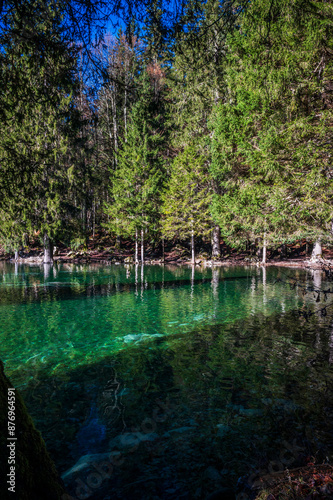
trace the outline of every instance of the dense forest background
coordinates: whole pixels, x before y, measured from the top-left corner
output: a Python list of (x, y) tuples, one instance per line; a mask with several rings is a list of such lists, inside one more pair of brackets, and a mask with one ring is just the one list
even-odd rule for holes
[(0, 107), (1, 123), (0, 146), (0, 245), (17, 256), (20, 248), (38, 237), (44, 246), (44, 262), (52, 261), (52, 245), (61, 243), (72, 248), (86, 247), (96, 235), (107, 234), (119, 245), (123, 239), (133, 242), (135, 261), (143, 261), (147, 243), (162, 250), (165, 243), (186, 242), (191, 247), (193, 262), (196, 248), (210, 244), (213, 259), (220, 258), (220, 238), (233, 248), (260, 251), (264, 262), (267, 248), (277, 248), (302, 239), (314, 245), (314, 254), (321, 255), (321, 243), (330, 244), (333, 236), (332, 132), (333, 112), (333, 1), (287, 0), (221, 1), (165, 0), (109, 2), (88, 0), (5, 0), (0, 3)]

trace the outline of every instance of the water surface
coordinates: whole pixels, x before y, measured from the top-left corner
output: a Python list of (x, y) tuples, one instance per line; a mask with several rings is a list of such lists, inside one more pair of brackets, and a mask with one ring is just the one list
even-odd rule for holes
[(252, 267), (217, 268), (108, 266), (87, 265), (33, 266), (4, 264), (0, 270), (1, 358), (12, 381), (21, 391), (31, 414), (73, 498), (202, 498), (221, 485), (234, 486), (240, 476), (257, 470), (268, 471), (301, 465), (310, 460), (331, 460), (333, 447), (332, 431), (333, 403), (332, 387), (333, 340), (330, 308), (307, 319), (300, 316), (299, 311), (320, 309), (327, 304), (317, 293), (304, 290), (329, 287), (320, 272)]

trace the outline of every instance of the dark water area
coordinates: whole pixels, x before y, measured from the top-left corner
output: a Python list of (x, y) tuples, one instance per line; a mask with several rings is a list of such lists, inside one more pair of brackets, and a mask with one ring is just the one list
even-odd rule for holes
[[(333, 334), (331, 296), (318, 298), (318, 294), (309, 290), (329, 287), (320, 271), (246, 267), (206, 269), (188, 267), (67, 265), (49, 267), (3, 264), (0, 270), (1, 357), (7, 374), (23, 396), (29, 412), (42, 435), (68, 490), (68, 499), (179, 499), (206, 498), (209, 493), (223, 486), (234, 488), (240, 476), (255, 477), (256, 472), (266, 473), (314, 462), (333, 461)], [(305, 319), (298, 312), (319, 310), (327, 305), (327, 314), (319, 313)]]

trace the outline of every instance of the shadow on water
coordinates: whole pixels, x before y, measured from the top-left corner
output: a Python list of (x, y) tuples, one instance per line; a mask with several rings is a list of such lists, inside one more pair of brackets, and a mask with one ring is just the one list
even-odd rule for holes
[(258, 314), (230, 325), (213, 325), (195, 329), (188, 335), (171, 335), (167, 338), (145, 339), (99, 361), (55, 376), (43, 376), (48, 372), (47, 367), (22, 389), (28, 409), (39, 428), (73, 498), (98, 498), (146, 499), (202, 498), (221, 485), (234, 486), (238, 477), (257, 469), (270, 472), (304, 465), (312, 456), (319, 460), (333, 457), (333, 343), (329, 319), (315, 316), (307, 323), (294, 312), (290, 312), (268, 316)]
[(289, 286), (283, 282), (287, 270), (246, 268), (197, 270), (193, 268), (57, 266), (44, 268), (6, 265), (0, 271), (1, 354), (8, 374), (23, 394), (27, 407), (43, 437), (73, 499), (188, 499), (205, 498), (208, 493), (224, 486), (234, 486), (240, 476), (259, 469), (266, 472), (296, 467), (314, 459), (320, 461), (333, 456), (333, 334), (331, 317), (317, 314), (306, 319), (298, 314), (299, 308), (320, 307), (316, 302), (318, 293), (301, 295), (307, 286), (315, 290), (322, 286), (322, 275), (298, 270), (289, 275), (299, 284)]

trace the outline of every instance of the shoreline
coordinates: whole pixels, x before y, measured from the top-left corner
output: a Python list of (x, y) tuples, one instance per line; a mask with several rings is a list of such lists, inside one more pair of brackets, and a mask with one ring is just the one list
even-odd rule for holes
[[(317, 261), (312, 261), (301, 257), (288, 259), (276, 260), (269, 260), (265, 263), (247, 258), (237, 257), (231, 257), (224, 260), (214, 260), (196, 259), (195, 265), (190, 262), (192, 261), (179, 258), (166, 258), (163, 262), (162, 258), (148, 258), (144, 261), (144, 265), (167, 265), (182, 266), (209, 267), (231, 267), (235, 266), (276, 267), (284, 267), (310, 269), (321, 269), (325, 265), (333, 265), (333, 260), (324, 258)], [(118, 256), (118, 258), (111, 255), (100, 255), (96, 256), (82, 255), (69, 256), (65, 255), (54, 256), (53, 264), (61, 263), (70, 264), (89, 264), (112, 265), (126, 265), (128, 266), (141, 265), (141, 262), (135, 263), (131, 256)], [(0, 258), (0, 262), (5, 262), (13, 264), (34, 264), (39, 265), (44, 264), (42, 256), (31, 256), (21, 257), (16, 260), (6, 257)]]

